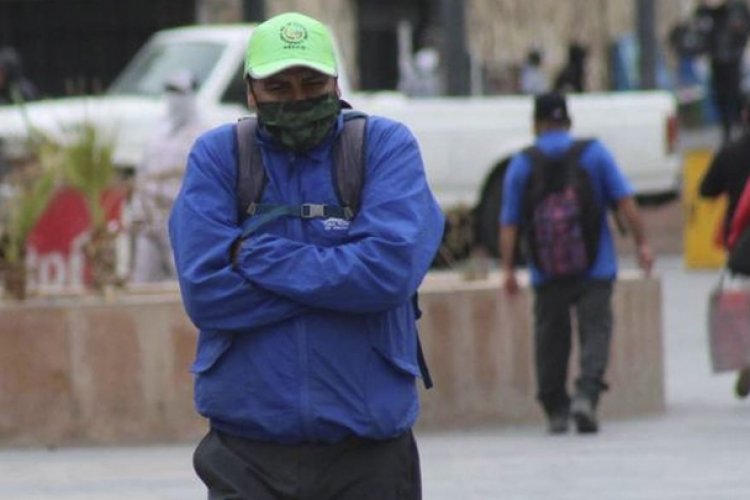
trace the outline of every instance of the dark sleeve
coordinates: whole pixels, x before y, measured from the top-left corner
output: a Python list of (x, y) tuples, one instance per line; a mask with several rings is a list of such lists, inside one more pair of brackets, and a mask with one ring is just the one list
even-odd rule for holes
[(713, 159), (708, 169), (701, 182), (699, 190), (700, 196), (704, 197), (713, 198), (725, 193), (727, 189), (726, 173), (727, 169), (726, 164), (726, 152), (720, 151)]

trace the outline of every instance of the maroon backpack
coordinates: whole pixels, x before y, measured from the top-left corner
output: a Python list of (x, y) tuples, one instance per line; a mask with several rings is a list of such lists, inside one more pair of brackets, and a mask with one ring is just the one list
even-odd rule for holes
[(535, 146), (524, 150), (531, 163), (531, 171), (523, 199), (521, 230), (525, 239), (527, 254), (537, 268), (551, 279), (561, 279), (582, 276), (592, 267), (597, 255), (601, 227), (602, 211), (598, 204), (591, 177), (580, 163), (580, 157), (592, 140), (580, 140), (574, 142), (566, 152), (559, 156), (548, 156)]

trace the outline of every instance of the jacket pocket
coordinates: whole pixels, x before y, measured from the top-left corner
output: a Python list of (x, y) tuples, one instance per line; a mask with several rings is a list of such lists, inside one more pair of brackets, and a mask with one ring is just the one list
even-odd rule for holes
[(377, 429), (376, 436), (383, 438), (394, 436), (410, 428), (416, 420), (419, 409), (417, 386), (414, 380), (420, 375), (416, 353), (416, 333), (414, 329), (414, 319), (412, 309), (403, 307), (377, 316), (370, 324), (370, 340), (372, 352), (366, 378), (366, 388), (368, 412), (372, 425)]
[(371, 324), (370, 330), (372, 347), (377, 352), (396, 370), (404, 374), (408, 374), (416, 377), (421, 376), (417, 358), (417, 334), (414, 313), (409, 304), (378, 315)]
[(234, 334), (228, 332), (216, 331), (200, 331), (197, 344), (197, 350), (196, 357), (191, 367), (191, 372), (195, 374), (201, 374), (206, 372), (212, 368), (223, 354), (225, 353), (232, 343)]

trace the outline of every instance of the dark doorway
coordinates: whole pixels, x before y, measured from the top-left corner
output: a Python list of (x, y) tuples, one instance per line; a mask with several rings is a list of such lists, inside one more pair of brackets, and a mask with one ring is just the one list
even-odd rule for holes
[(437, 6), (431, 5), (438, 3), (427, 0), (357, 0), (358, 47), (359, 77), (360, 89), (365, 90), (396, 89), (399, 77), (398, 56), (397, 23), (401, 20), (406, 20), (411, 24), (413, 31), (413, 44), (415, 49), (419, 48), (426, 30), (434, 24)]
[(26, 75), (48, 96), (96, 92), (105, 89), (135, 52), (152, 33), (163, 28), (195, 23), (195, 0), (0, 0), (0, 46), (10, 45), (17, 50), (22, 58)]

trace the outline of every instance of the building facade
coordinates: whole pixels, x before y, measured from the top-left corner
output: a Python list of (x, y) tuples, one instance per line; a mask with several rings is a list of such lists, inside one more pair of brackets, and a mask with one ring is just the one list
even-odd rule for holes
[[(569, 42), (577, 42), (588, 48), (587, 87), (593, 90), (610, 88), (611, 45), (623, 37), (636, 34), (636, 1), (605, 0), (464, 0), (466, 23), (466, 45), (473, 62), (481, 67), (490, 82), (496, 82), (500, 91), (513, 91), (513, 75), (529, 48), (536, 47), (544, 53), (544, 69), (551, 78), (565, 62)], [(353, 0), (276, 0), (264, 2), (267, 16), (290, 10), (296, 10), (319, 18), (334, 28), (350, 73), (350, 79), (357, 86), (371, 61), (364, 61), (358, 45), (368, 41), (367, 32), (381, 33), (367, 46), (389, 45), (390, 54), (381, 57), (391, 57), (390, 68), (396, 65), (395, 41), (397, 21), (402, 15), (416, 25), (416, 34), (432, 28), (440, 32), (438, 11), (445, 0), (428, 2), (416, 0), (389, 1)], [(666, 40), (671, 26), (690, 15), (696, 0), (655, 0), (656, 39), (665, 61), (670, 61)], [(242, 0), (198, 0), (201, 22), (222, 22), (239, 20), (242, 16)], [(385, 27), (377, 15), (363, 16), (358, 13), (369, 9), (372, 3), (387, 18), (391, 40), (382, 34)]]
[[(428, 44), (440, 48), (447, 37), (456, 37), (456, 26), (441, 22), (446, 5), (464, 5), (464, 47), (473, 64), (471, 73), (481, 85), (471, 87), (487, 93), (513, 92), (518, 68), (530, 47), (538, 47), (544, 54), (543, 70), (552, 78), (564, 62), (568, 43), (575, 40), (588, 48), (587, 88), (593, 90), (610, 88), (611, 45), (622, 36), (636, 33), (635, 10), (636, 0), (417, 0), (132, 0), (125, 2), (118, 0), (0, 0), (0, 46), (14, 46), (22, 57), (29, 76), (47, 96), (95, 93), (107, 87), (145, 40), (156, 30), (187, 24), (239, 22), (246, 18), (244, 10), (251, 5), (269, 16), (285, 11), (294, 10), (313, 15), (335, 29), (349, 78), (355, 88), (366, 90), (396, 88), (399, 78), (399, 53), (404, 54), (404, 30), (400, 39), (398, 26), (408, 26), (413, 50)], [(664, 56), (669, 56), (665, 41), (670, 28), (689, 15), (698, 0), (652, 0), (656, 6), (657, 38)]]

